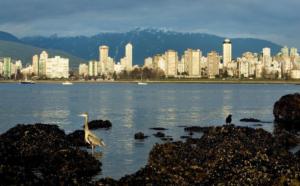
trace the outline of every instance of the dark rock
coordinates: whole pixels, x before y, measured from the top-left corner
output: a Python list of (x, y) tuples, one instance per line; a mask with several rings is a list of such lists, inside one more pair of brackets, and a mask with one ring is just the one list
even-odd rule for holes
[(244, 118), (239, 120), (242, 122), (261, 122), (261, 120), (253, 118)]
[(88, 123), (89, 129), (93, 130), (94, 129), (110, 129), (112, 127), (112, 123), (108, 120), (102, 121), (104, 120), (93, 120)]
[(173, 141), (173, 138), (169, 136), (165, 136), (167, 137), (161, 137), (160, 139), (163, 141)]
[(185, 127), (184, 130), (188, 132), (206, 132), (211, 128), (209, 127), (204, 127), (196, 126), (192, 126), (190, 127)]
[(137, 139), (141, 140), (146, 138), (149, 136), (145, 136), (144, 133), (140, 132), (139, 132), (135, 134), (134, 137), (136, 139)]
[(168, 129), (160, 127), (152, 127), (154, 128), (150, 128), (148, 129), (157, 130), (168, 130)]
[(74, 146), (79, 146), (90, 147), (90, 145), (89, 144), (85, 142), (84, 137), (84, 131), (82, 130), (78, 130), (74, 131), (75, 132), (69, 134), (66, 136), (67, 140), (68, 141)]
[(156, 136), (154, 137), (159, 137), (160, 138), (165, 137), (165, 134), (162, 132), (158, 132), (152, 135)]
[(281, 125), (275, 124), (273, 134), (275, 139), (277, 143), (281, 145), (285, 148), (288, 149), (292, 147), (294, 147), (299, 144), (300, 144), (300, 136), (295, 132), (297, 131), (291, 130), (286, 130), (286, 129), (281, 127)]
[(253, 124), (252, 126), (256, 127), (260, 127), (264, 125), (260, 124)]
[(101, 163), (85, 151), (73, 147), (71, 142), (67, 140), (67, 137), (64, 132), (55, 125), (39, 124), (33, 125), (18, 125), (0, 136), (0, 171), (1, 185), (87, 185), (92, 183), (91, 178), (92, 176), (97, 174), (100, 170)]
[(179, 138), (184, 139), (188, 139), (192, 137), (190, 136), (182, 136)]
[(285, 148), (280, 145), (271, 134), (261, 129), (256, 129), (245, 127), (236, 127), (232, 125), (228, 125), (220, 127), (212, 127), (208, 129), (200, 139), (187, 139), (186, 142), (175, 142), (155, 145), (150, 153), (147, 165), (132, 175), (127, 175), (118, 180), (118, 185), (283, 185), (283, 183), (287, 185), (296, 185), (300, 183), (300, 163), (298, 159)]
[(294, 93), (296, 94), (289, 94), (281, 97), (274, 105), (273, 112), (275, 119), (275, 121), (281, 123), (285, 123), (286, 125), (295, 124), (300, 128), (299, 126), (300, 124), (300, 94), (298, 93)]

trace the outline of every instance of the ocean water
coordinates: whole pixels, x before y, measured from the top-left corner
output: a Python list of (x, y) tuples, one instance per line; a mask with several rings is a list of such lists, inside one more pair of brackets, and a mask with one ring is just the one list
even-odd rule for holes
[[(109, 176), (117, 179), (127, 174), (133, 173), (145, 165), (148, 158), (148, 154), (155, 143), (164, 143), (152, 135), (156, 132), (148, 128), (153, 127), (164, 127), (168, 129), (165, 133), (171, 136), (176, 140), (181, 140), (179, 137), (186, 134), (181, 126), (215, 126), (224, 124), (224, 120), (228, 114), (233, 114), (233, 123), (237, 125), (254, 127), (254, 123), (239, 123), (240, 118), (251, 117), (272, 123), (265, 123), (260, 127), (270, 132), (273, 130), (273, 116), (272, 112), (275, 101), (285, 94), (300, 92), (300, 86), (289, 84), (272, 85), (268, 84), (171, 84), (149, 84), (145, 86), (139, 86), (133, 83), (90, 84), (86, 83), (69, 86), (64, 86), (60, 84), (45, 84), (23, 85), (17, 84), (0, 84), (0, 134), (19, 123), (44, 123), (57, 124), (68, 133), (82, 128), (83, 120), (78, 114), (88, 112), (91, 120), (97, 119), (110, 120), (114, 126), (109, 130), (99, 130), (93, 131), (106, 142), (107, 148), (97, 148), (97, 158), (103, 163), (101, 174), (96, 178)], [(151, 137), (143, 141), (134, 140), (134, 134), (140, 131)]]

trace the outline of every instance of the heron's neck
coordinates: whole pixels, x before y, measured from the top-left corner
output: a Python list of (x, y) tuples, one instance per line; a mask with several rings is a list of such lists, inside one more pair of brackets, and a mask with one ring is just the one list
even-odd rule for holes
[(89, 129), (88, 126), (88, 116), (85, 117), (85, 121), (84, 125), (85, 129)]

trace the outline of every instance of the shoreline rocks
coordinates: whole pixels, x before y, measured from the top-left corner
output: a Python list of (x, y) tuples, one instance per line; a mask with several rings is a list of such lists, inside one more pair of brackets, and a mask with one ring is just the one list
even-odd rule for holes
[(299, 131), (300, 127), (300, 94), (298, 93), (294, 93), (296, 94), (290, 94), (283, 96), (274, 104), (273, 113), (276, 122), (279, 123), (283, 123), (288, 127), (293, 124), (296, 128), (297, 126)]
[(91, 178), (94, 175), (98, 174), (101, 169), (101, 163), (85, 151), (81, 150), (68, 140), (68, 136), (56, 125), (38, 124), (20, 125), (20, 124), (0, 135), (0, 164), (1, 169), (0, 174), (1, 180), (1, 184), (8, 185), (80, 185), (87, 185), (92, 183)]
[(261, 120), (253, 118), (244, 118), (240, 119), (240, 122), (261, 122)]
[(147, 165), (132, 175), (127, 175), (118, 180), (99, 179), (98, 183), (112, 183), (116, 185), (213, 185), (281, 185), (300, 184), (300, 165), (299, 158), (289, 152), (284, 145), (278, 144), (275, 138), (269, 133), (261, 129), (255, 129), (247, 127), (239, 127), (232, 125), (226, 125), (217, 127), (208, 127), (200, 139), (186, 139), (186, 142), (176, 142), (160, 144), (156, 144), (152, 149), (149, 156)]

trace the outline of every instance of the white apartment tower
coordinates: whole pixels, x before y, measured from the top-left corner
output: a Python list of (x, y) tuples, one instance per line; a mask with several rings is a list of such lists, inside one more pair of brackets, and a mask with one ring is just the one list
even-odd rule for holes
[(229, 64), (232, 60), (232, 44), (230, 40), (229, 39), (225, 39), (223, 43), (223, 67), (225, 67), (226, 69), (228, 62)]
[(126, 70), (130, 71), (132, 68), (132, 64), (133, 64), (132, 60), (133, 56), (132, 58), (133, 54), (133, 47), (131, 43), (128, 43), (125, 48), (125, 52), (126, 62), (127, 62), (126, 65)]

